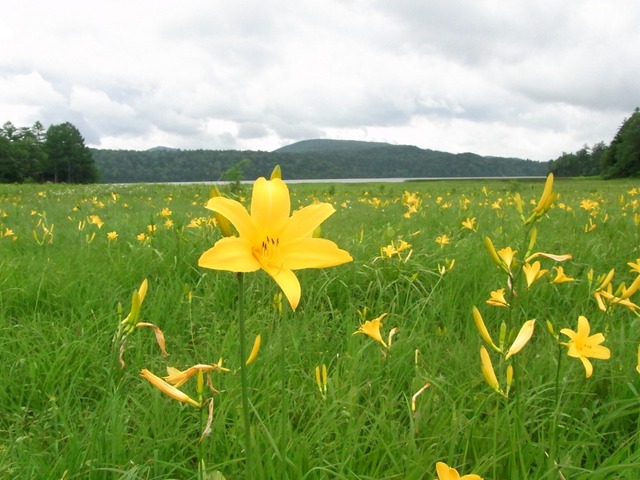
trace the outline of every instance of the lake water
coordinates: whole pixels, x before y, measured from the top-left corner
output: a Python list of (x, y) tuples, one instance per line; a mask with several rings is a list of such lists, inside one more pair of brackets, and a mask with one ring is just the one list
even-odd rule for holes
[[(393, 183), (431, 181), (464, 180), (510, 180), (545, 179), (545, 176), (504, 176), (502, 177), (415, 177), (409, 178), (405, 177), (383, 178), (348, 178), (326, 179), (284, 179), (286, 183), (291, 184), (314, 183)], [(202, 181), (198, 182), (158, 182), (177, 185), (202, 184), (209, 184), (224, 185), (231, 182), (225, 181), (213, 181), (207, 182)], [(244, 180), (239, 183), (246, 184), (253, 184), (254, 180)]]

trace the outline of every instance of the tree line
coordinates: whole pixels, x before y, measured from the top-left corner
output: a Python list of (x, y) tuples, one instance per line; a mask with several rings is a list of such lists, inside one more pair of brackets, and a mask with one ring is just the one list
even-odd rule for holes
[(421, 177), (544, 176), (550, 171), (559, 176), (600, 176), (605, 179), (640, 176), (640, 111), (637, 107), (632, 115), (624, 121), (609, 145), (601, 141), (590, 147), (586, 145), (576, 152), (566, 153), (546, 163), (513, 158), (485, 157), (471, 153), (454, 154), (407, 146), (365, 142), (333, 141), (305, 141), (273, 152), (224, 150), (180, 150), (159, 148), (143, 151), (88, 149), (78, 129), (69, 122), (44, 128), (39, 121), (29, 127), (16, 127), (8, 121), (0, 129), (0, 183), (41, 182), (90, 183), (100, 180), (106, 183), (155, 182), (195, 182), (252, 180), (272, 170), (275, 165), (281, 165), (288, 179)]
[(550, 162), (550, 171), (559, 176), (600, 176), (605, 179), (632, 177), (640, 177), (640, 111), (637, 107), (632, 115), (623, 121), (616, 134), (609, 145), (601, 141), (590, 147), (586, 145), (576, 152), (564, 153), (556, 159)]
[(45, 130), (42, 124), (37, 120), (31, 127), (16, 127), (9, 120), (0, 129), (0, 183), (45, 182), (84, 183), (92, 183), (98, 181), (98, 172), (93, 157), (89, 148), (85, 146), (84, 139), (77, 128), (69, 122), (50, 126)]
[(369, 148), (325, 151), (283, 152), (244, 151), (230, 150), (223, 151), (207, 150), (162, 150), (158, 149), (143, 151), (105, 150), (92, 150), (103, 182), (112, 183), (143, 182), (185, 182), (232, 181), (239, 179), (252, 180), (271, 171), (275, 165), (281, 165), (285, 177), (291, 179), (315, 179), (417, 177), (543, 176), (548, 172), (548, 164), (527, 160), (478, 156), (472, 153), (456, 154), (420, 149), (416, 147), (406, 146), (383, 145)]

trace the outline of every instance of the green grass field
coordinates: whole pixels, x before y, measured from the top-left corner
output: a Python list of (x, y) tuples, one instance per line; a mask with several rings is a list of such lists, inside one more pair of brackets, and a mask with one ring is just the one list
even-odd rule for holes
[[(285, 303), (281, 313), (273, 304), (280, 288), (262, 271), (243, 275), (247, 347), (259, 333), (263, 343), (257, 359), (248, 368), (252, 458), (246, 465), (238, 329), (238, 283), (235, 273), (198, 268), (198, 257), (221, 237), (205, 205), (210, 191), (206, 185), (130, 185), (124, 186), (0, 185), (0, 479), (243, 479), (250, 470), (254, 479), (435, 479), (437, 462), (445, 462), (463, 475), (474, 473), (486, 479), (640, 479), (638, 346), (640, 342), (640, 321), (634, 310), (640, 293), (618, 302), (639, 274), (626, 264), (640, 258), (640, 186), (639, 181), (555, 180), (558, 200), (536, 225), (538, 238), (531, 252), (573, 255), (563, 263), (541, 256), (536, 258), (547, 272), (527, 289), (522, 269), (531, 234), (518, 213), (515, 194), (524, 199), (524, 216), (529, 217), (542, 193), (544, 181), (449, 181), (397, 184), (290, 184), (293, 209), (318, 201), (334, 204), (336, 211), (322, 226), (322, 235), (353, 255), (353, 262), (331, 268), (297, 271), (303, 295), (295, 313)], [(183, 370), (197, 364), (215, 364), (221, 359), (230, 372), (211, 372), (214, 408), (210, 435), (199, 442), (209, 412), (171, 399), (140, 376), (142, 368), (165, 377), (167, 365)], [(603, 333), (612, 358), (592, 359), (593, 375), (587, 379), (581, 360), (567, 356), (565, 328), (576, 330), (580, 315), (589, 319), (592, 334)], [(146, 278), (149, 286), (138, 320), (154, 324), (164, 332), (168, 357), (163, 358), (151, 328), (136, 328), (127, 338), (121, 369), (116, 335), (120, 321), (130, 312), (132, 294)], [(508, 359), (483, 342), (471, 313), (476, 306), (493, 340), (506, 352), (524, 322), (535, 318), (534, 335), (522, 350)], [(507, 365), (515, 373), (508, 397), (493, 390), (482, 376), (480, 353), (482, 343), (489, 351), (500, 389), (505, 393)], [(398, 328), (389, 349), (365, 335), (353, 335), (362, 323), (383, 315), (382, 337), (386, 343), (391, 328)], [(511, 278), (496, 265), (484, 244), (488, 236), (497, 250), (509, 247), (516, 251)], [(615, 270), (604, 312), (593, 294), (611, 268)], [(503, 288), (508, 306), (487, 305), (491, 292)], [(316, 382), (315, 370), (327, 365), (326, 394)], [(179, 388), (196, 399), (195, 377)], [(573, 281), (552, 283), (560, 266)], [(411, 245), (388, 258), (382, 247)], [(248, 206), (252, 187), (246, 185), (239, 197)], [(461, 224), (475, 217), (474, 230)], [(407, 202), (418, 201), (410, 215)]]

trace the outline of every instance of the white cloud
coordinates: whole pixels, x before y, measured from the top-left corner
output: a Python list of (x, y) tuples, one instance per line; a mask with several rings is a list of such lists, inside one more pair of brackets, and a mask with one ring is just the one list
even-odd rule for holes
[(15, 125), (72, 121), (91, 145), (107, 148), (148, 148), (159, 145), (187, 148), (233, 148), (270, 150), (299, 139), (321, 137), (385, 141), (454, 152), (469, 151), (487, 155), (517, 156), (545, 160), (599, 141), (610, 141), (624, 117), (639, 105), (640, 52), (640, 4), (632, 0), (509, 1), (505, 0), (418, 1), (338, 0), (216, 2), (197, 0), (182, 4), (144, 0), (133, 2), (64, 0), (50, 4), (28, 0), (13, 3), (0, 18), (0, 108)]

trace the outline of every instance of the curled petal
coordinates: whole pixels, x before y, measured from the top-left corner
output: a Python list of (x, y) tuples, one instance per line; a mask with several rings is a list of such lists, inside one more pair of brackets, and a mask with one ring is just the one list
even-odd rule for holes
[(525, 259), (525, 262), (528, 262), (540, 256), (559, 262), (560, 262), (572, 259), (572, 254), (553, 254), (542, 252), (536, 252), (531, 255)]
[(296, 310), (300, 300), (301, 294), (301, 286), (295, 274), (290, 270), (271, 267), (267, 266), (263, 266), (263, 268), (276, 282), (282, 290), (290, 304), (292, 310)]
[(155, 334), (156, 340), (161, 350), (163, 358), (167, 356), (165, 337), (161, 329), (155, 325), (147, 322), (138, 322), (135, 327), (149, 327), (153, 329)]
[(591, 377), (593, 372), (593, 368), (592, 364), (587, 357), (581, 356), (577, 358), (579, 358), (583, 364), (584, 368), (585, 368), (586, 378), (590, 378)]

